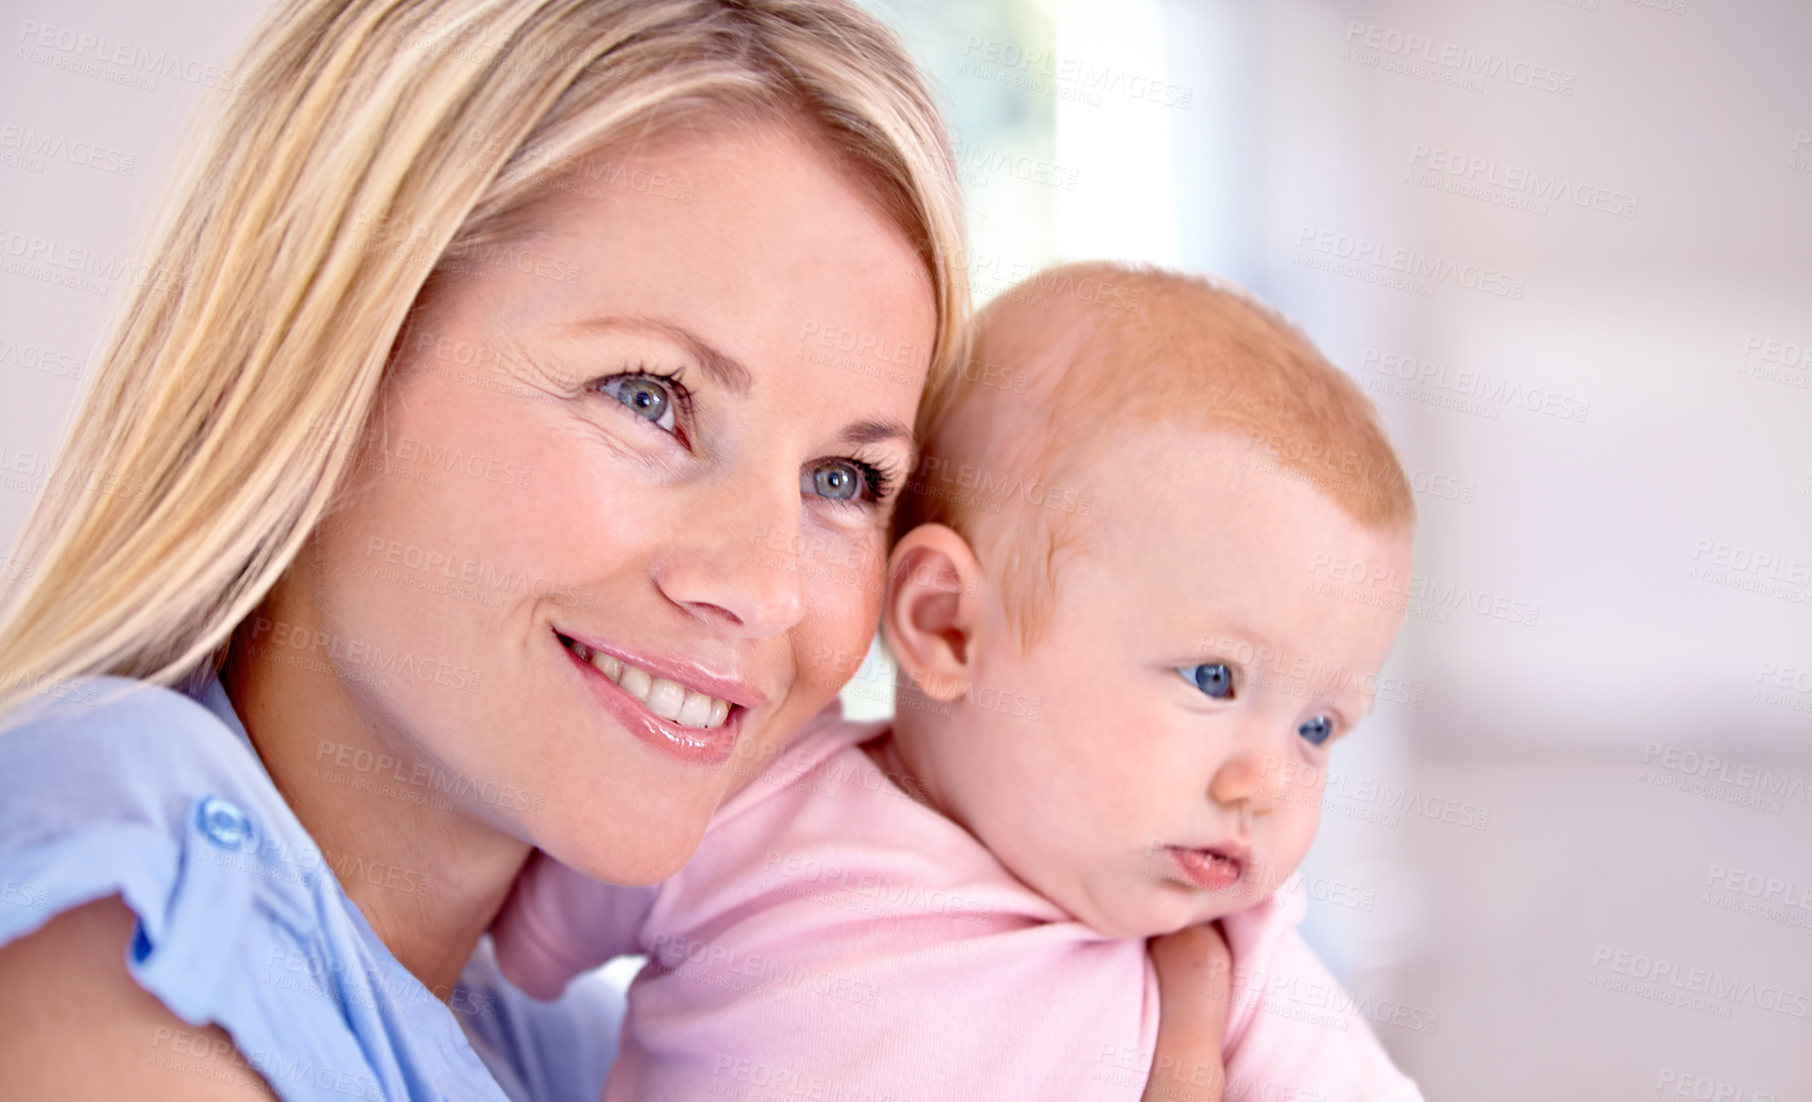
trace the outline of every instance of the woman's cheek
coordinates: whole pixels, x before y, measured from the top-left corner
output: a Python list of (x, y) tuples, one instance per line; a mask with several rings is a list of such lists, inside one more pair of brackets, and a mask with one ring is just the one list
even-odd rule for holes
[(803, 650), (804, 668), (818, 681), (830, 681), (834, 692), (857, 672), (865, 658), (878, 627), (885, 586), (885, 545), (878, 532), (832, 536), (825, 541), (830, 550), (828, 569), (806, 571), (803, 594), (806, 613), (797, 631), (811, 642)]
[[(857, 673), (866, 658), (879, 621), (881, 598), (869, 585), (836, 585), (821, 580), (807, 581), (807, 615), (797, 630), (795, 653), (802, 687), (816, 690), (824, 703)], [(873, 579), (875, 588), (882, 583), (878, 576)]]
[(881, 597), (816, 580), (805, 583), (805, 615), (789, 634), (793, 664), (793, 681), (761, 728), (739, 742), (730, 769), (729, 793), (740, 790), (777, 758), (800, 727), (821, 711), (862, 666), (878, 617)]

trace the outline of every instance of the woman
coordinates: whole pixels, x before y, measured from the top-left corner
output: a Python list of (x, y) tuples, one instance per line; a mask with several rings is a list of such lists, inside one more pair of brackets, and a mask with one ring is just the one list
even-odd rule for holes
[(251, 44), (244, 92), (227, 105), (156, 233), (165, 279), (131, 299), (20, 552), (39, 580), (12, 597), (0, 625), (8, 729), (0, 742), (0, 1062), (21, 1097), (501, 1097), (458, 1029), (452, 986), (533, 846), (604, 880), (648, 883), (683, 864), (725, 790), (824, 705), (859, 662), (876, 625), (889, 503), (912, 466), (910, 427), (927, 373), (949, 369), (966, 307), (954, 176), (937, 113), (904, 51), (871, 17), (834, 0), (288, 0)]

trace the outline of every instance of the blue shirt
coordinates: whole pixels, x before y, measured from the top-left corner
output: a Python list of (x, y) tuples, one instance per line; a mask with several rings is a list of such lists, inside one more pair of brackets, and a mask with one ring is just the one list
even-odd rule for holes
[[(138, 916), (125, 964), (138, 983), (191, 1025), (219, 1024), (278, 1096), (286, 1100), (406, 1099), (507, 1101), (464, 1033), (458, 1016), (474, 1018), (479, 1036), (498, 1033), (500, 1003), (464, 984), (444, 1004), (390, 954), (343, 891), (333, 869), (272, 784), (218, 681), (210, 681), (197, 699), (145, 683), (105, 676), (64, 685), (57, 700), (33, 700), (8, 717), (0, 738), (0, 945), (27, 935), (61, 912), (117, 893)], [(217, 1054), (177, 1030), (158, 1030), (147, 1056), (165, 1067), (210, 1077), (248, 1076), (237, 1054)]]

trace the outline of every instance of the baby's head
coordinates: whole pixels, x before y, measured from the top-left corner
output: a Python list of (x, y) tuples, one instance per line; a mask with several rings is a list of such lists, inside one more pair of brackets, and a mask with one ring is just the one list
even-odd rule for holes
[[(928, 399), (920, 424), (925, 455), (898, 517), (883, 631), (902, 672), (895, 750), (938, 806), (976, 835), (1020, 880), (1109, 936), (1144, 938), (1250, 907), (1296, 870), (1316, 832), (1329, 749), (1368, 713), (1374, 681), (1404, 616), (1395, 592), (1356, 593), (1329, 583), (1329, 563), (1381, 577), (1408, 577), (1414, 508), (1408, 484), (1367, 398), (1299, 333), (1246, 295), (1186, 275), (1106, 264), (1072, 265), (1034, 277), (1032, 294), (1005, 293), (980, 315), (973, 363)], [(1112, 296), (1050, 294), (1050, 290), (1112, 286)]]

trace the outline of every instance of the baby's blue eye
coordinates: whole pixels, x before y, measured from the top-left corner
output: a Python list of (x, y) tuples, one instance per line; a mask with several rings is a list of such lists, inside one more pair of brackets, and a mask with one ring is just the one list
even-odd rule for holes
[(1199, 664), (1195, 666), (1178, 668), (1179, 674), (1205, 694), (1215, 699), (1226, 699), (1231, 697), (1233, 692), (1233, 674), (1229, 667), (1223, 663), (1216, 662)]
[(1325, 714), (1306, 721), (1299, 726), (1298, 733), (1311, 744), (1319, 746), (1326, 742), (1332, 733), (1334, 724)]

